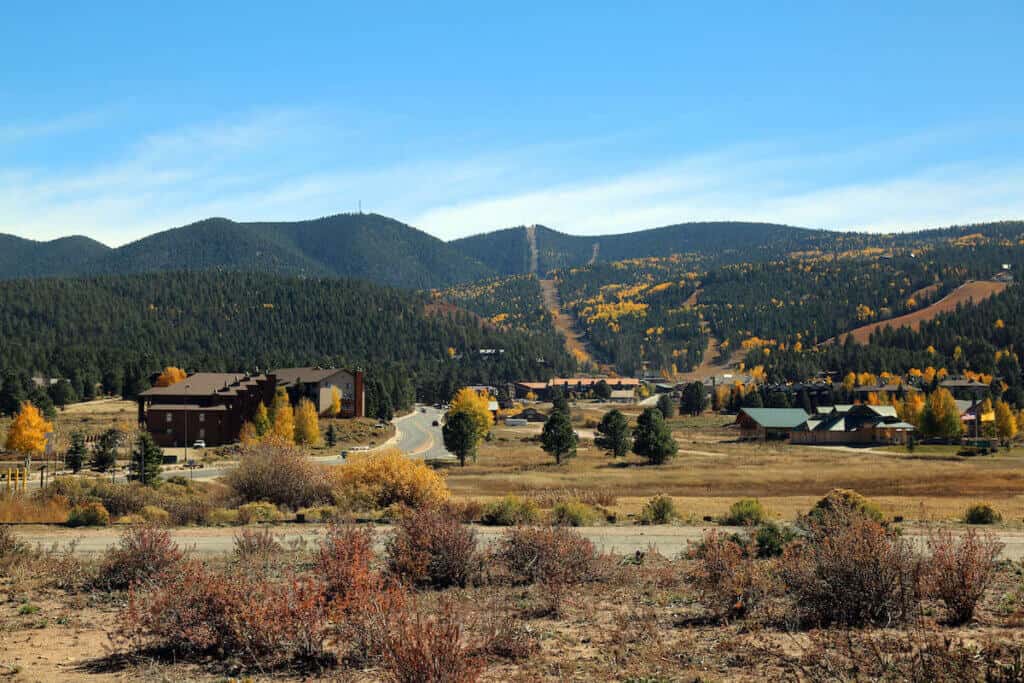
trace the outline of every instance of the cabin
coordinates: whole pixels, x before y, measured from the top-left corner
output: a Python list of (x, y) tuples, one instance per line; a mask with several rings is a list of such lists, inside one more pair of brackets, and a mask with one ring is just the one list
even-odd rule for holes
[(892, 406), (886, 406), (857, 404), (840, 411), (838, 406), (828, 414), (816, 415), (791, 433), (791, 442), (795, 444), (816, 445), (860, 445), (883, 444), (905, 444), (910, 436), (916, 430), (914, 426), (901, 420)]
[(791, 432), (805, 424), (809, 417), (803, 409), (795, 408), (742, 408), (738, 413), (735, 424), (740, 428), (740, 440), (784, 440), (788, 438)]

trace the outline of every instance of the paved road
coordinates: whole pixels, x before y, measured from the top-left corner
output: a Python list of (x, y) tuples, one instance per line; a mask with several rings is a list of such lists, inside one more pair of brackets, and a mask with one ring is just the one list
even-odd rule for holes
[[(585, 527), (576, 529), (594, 543), (600, 550), (623, 555), (654, 548), (667, 557), (675, 557), (688, 549), (690, 543), (700, 540), (706, 531), (713, 528), (726, 533), (737, 532), (739, 528), (710, 526), (657, 526), (647, 527), (625, 526)], [(66, 549), (74, 542), (76, 555), (92, 555), (103, 552), (117, 542), (120, 532), (117, 528), (93, 529), (71, 529), (56, 526), (27, 525), (16, 528), (17, 535), (29, 544)], [(232, 552), (237, 528), (183, 528), (170, 530), (179, 546), (199, 556), (213, 557)], [(327, 527), (318, 524), (300, 525), (290, 524), (273, 527), (275, 533), (282, 542), (301, 540), (309, 544), (318, 544)], [(1005, 546), (1001, 556), (1005, 559), (1018, 561), (1024, 558), (1024, 531), (997, 530), (996, 535)], [(500, 538), (505, 529), (491, 527), (474, 527), (482, 544), (489, 544)], [(908, 529), (905, 534), (920, 549), (924, 550), (926, 537), (920, 529)], [(390, 530), (388, 526), (378, 526), (377, 549), (382, 550)]]

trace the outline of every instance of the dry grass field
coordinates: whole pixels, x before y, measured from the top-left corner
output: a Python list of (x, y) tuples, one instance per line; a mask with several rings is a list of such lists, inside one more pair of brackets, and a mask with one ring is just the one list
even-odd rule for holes
[[(447, 469), (449, 486), (458, 498), (488, 500), (508, 494), (533, 494), (562, 489), (612, 493), (617, 500), (612, 510), (624, 518), (637, 513), (648, 499), (661, 493), (671, 496), (687, 517), (697, 520), (722, 514), (738, 497), (758, 497), (777, 518), (790, 520), (834, 488), (851, 488), (876, 500), (887, 514), (922, 520), (959, 519), (968, 504), (986, 500), (1002, 511), (1006, 522), (1020, 524), (1024, 518), (1024, 447), (984, 457), (960, 458), (952, 447), (920, 447), (913, 453), (886, 450), (793, 446), (786, 443), (737, 443), (736, 432), (728, 427), (729, 416), (676, 417), (671, 422), (681, 452), (670, 464), (652, 468), (635, 455), (616, 463), (587, 440), (581, 442), (578, 457), (558, 467), (535, 440), (517, 430), (495, 428), (494, 439), (481, 447), (478, 462)], [(577, 412), (577, 424), (581, 427), (600, 413), (590, 409)]]

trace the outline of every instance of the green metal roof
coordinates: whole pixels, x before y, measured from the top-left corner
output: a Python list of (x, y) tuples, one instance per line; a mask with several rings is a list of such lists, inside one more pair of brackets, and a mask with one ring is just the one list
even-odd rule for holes
[(809, 417), (803, 409), (793, 408), (743, 408), (741, 411), (764, 428), (792, 429), (805, 423)]

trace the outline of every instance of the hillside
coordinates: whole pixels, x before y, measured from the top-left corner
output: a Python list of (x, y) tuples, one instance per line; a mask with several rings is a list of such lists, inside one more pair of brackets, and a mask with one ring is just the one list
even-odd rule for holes
[[(614, 261), (689, 252), (702, 254), (714, 262), (741, 262), (777, 258), (787, 253), (831, 245), (842, 239), (843, 234), (767, 223), (735, 222), (695, 222), (618, 234), (594, 236), (569, 235), (543, 226), (535, 226), (539, 274), (562, 268), (585, 265), (593, 261)], [(450, 244), (502, 274), (515, 274), (529, 272), (529, 248), (526, 227), (515, 227), (460, 239)]]
[(67, 274), (82, 271), (88, 264), (101, 258), (110, 251), (109, 247), (87, 237), (79, 236), (70, 236), (46, 242), (30, 240), (10, 235), (0, 234), (0, 278), (12, 278)]
[(22, 268), (2, 271), (5, 278), (28, 276), (69, 276), (111, 273), (121, 274), (189, 270), (245, 270), (287, 275), (352, 277), (410, 289), (441, 287), (457, 282), (492, 276), (493, 270), (431, 235), (394, 220), (374, 214), (341, 214), (307, 221), (240, 223), (218, 217), (161, 232), (112, 250), (97, 244), (99, 249), (83, 249), (76, 259), (62, 258), (57, 243), (46, 243), (21, 258)]
[[(178, 272), (74, 279), (13, 280), (0, 283), (0, 369), (25, 376), (35, 373), (71, 379), (78, 390), (101, 380), (111, 388), (120, 388), (129, 377), (143, 378), (169, 364), (192, 370), (237, 371), (292, 365), (358, 366), (368, 368), (394, 386), (416, 387), (422, 399), (448, 399), (455, 388), (466, 383), (496, 383), (573, 371), (573, 364), (555, 336), (482, 324), (478, 318), (458, 309), (442, 314), (427, 311), (431, 296), (342, 278), (300, 278), (236, 272)], [(480, 348), (505, 349), (497, 358), (478, 354)]]

